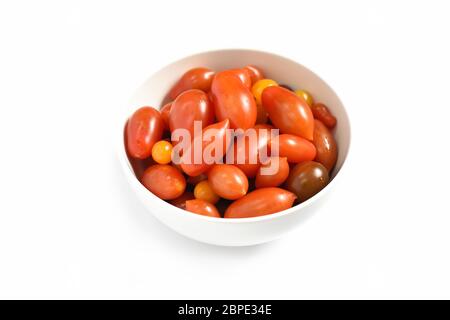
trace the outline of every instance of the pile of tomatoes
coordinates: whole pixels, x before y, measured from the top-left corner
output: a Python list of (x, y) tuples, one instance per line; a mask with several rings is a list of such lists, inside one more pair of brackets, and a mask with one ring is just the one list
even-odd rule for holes
[[(261, 69), (254, 66), (215, 72), (207, 68), (195, 68), (187, 71), (172, 88), (167, 96), (167, 103), (159, 110), (148, 106), (138, 109), (128, 120), (125, 130), (125, 143), (128, 156), (137, 177), (146, 188), (160, 198), (178, 207), (197, 214), (220, 218), (241, 218), (261, 216), (281, 211), (310, 198), (326, 186), (337, 159), (337, 145), (332, 132), (338, 121), (324, 104), (315, 102), (313, 96), (305, 90), (293, 90), (287, 85), (280, 85), (274, 80), (265, 78)], [(215, 152), (216, 163), (174, 163), (172, 155), (177, 142), (171, 134), (177, 129), (184, 128), (192, 134), (194, 130), (194, 121), (200, 121), (204, 133), (215, 128), (214, 141), (225, 141), (226, 129), (242, 129), (244, 133), (251, 129), (279, 129), (278, 140), (266, 135), (257, 135), (257, 146), (253, 147), (248, 143), (224, 145), (223, 152)], [(223, 163), (223, 159), (232, 148), (235, 156), (244, 155), (246, 162)], [(262, 147), (269, 149), (269, 157), (264, 163), (259, 157), (257, 163), (246, 161), (253, 155), (258, 155)], [(269, 175), (262, 174), (262, 170), (275, 162), (279, 165), (277, 171)], [(234, 137), (234, 142), (249, 138), (245, 135)], [(280, 150), (276, 156), (270, 154), (276, 147)], [(207, 147), (209, 142), (202, 141), (202, 146)]]

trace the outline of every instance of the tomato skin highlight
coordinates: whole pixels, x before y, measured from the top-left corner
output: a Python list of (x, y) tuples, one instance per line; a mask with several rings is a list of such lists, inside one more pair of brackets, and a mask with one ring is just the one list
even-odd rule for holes
[(317, 162), (313, 161), (307, 161), (298, 164), (292, 169), (287, 180), (285, 184), (286, 189), (294, 193), (297, 197), (299, 202), (302, 202), (307, 200), (316, 194), (320, 191), (327, 185), (329, 181), (329, 177), (327, 169), (321, 164)]
[(281, 133), (293, 134), (309, 140), (313, 140), (314, 120), (312, 112), (308, 104), (294, 93), (284, 88), (277, 86), (272, 86), (265, 89), (262, 93), (262, 104), (268, 113), (270, 119), (274, 125), (276, 127), (280, 129)]
[(286, 157), (289, 163), (295, 163), (300, 163), (298, 162), (313, 160), (316, 156), (316, 149), (313, 143), (303, 138), (294, 135), (288, 134), (282, 134), (278, 136), (278, 141), (274, 140), (270, 142), (271, 155), (274, 155), (274, 150), (278, 145), (279, 155), (281, 157)]
[(243, 68), (241, 69), (231, 69), (220, 72), (222, 73), (231, 74), (237, 76), (246, 87), (250, 89), (252, 85), (252, 81), (251, 78), (250, 73), (247, 69)]
[(155, 143), (161, 139), (163, 132), (164, 125), (163, 120), (159, 111), (152, 107), (142, 107), (133, 113), (133, 114), (129, 119), (126, 128), (126, 145), (128, 154), (133, 158), (142, 159), (150, 157), (152, 148)]
[(254, 126), (256, 121), (257, 113), (256, 103), (251, 93), (238, 77), (232, 75), (226, 72), (219, 72), (214, 78), (211, 88), (213, 98), (216, 117), (219, 122), (229, 118), (230, 124), (230, 128), (235, 129), (239, 128), (245, 130)]
[(193, 89), (197, 89), (201, 90), (205, 92), (209, 91), (211, 86), (212, 81), (215, 74), (211, 69), (205, 68), (200, 67), (198, 68), (194, 68), (189, 70), (185, 73), (182, 76), (169, 92), (169, 96), (171, 100), (175, 100), (178, 96), (178, 95), (187, 90)]
[[(286, 180), (289, 175), (289, 165), (286, 157), (272, 157), (267, 164), (264, 164), (260, 167), (256, 176), (255, 185), (256, 188), (277, 187), (281, 185)], [(278, 164), (278, 169), (275, 173), (268, 175), (269, 174), (264, 175), (262, 170), (265, 168), (269, 168), (272, 163), (273, 166), (274, 162)]]
[(186, 210), (197, 214), (212, 217), (221, 218), (220, 214), (216, 207), (212, 204), (206, 201), (198, 199), (193, 199), (195, 200), (190, 200), (186, 201)]
[(279, 188), (260, 188), (262, 189), (257, 189), (249, 193), (243, 197), (233, 202), (227, 209), (224, 216), (226, 218), (248, 218), (266, 215), (278, 212), (292, 207), (296, 197), (292, 192)]
[(233, 200), (240, 198), (246, 194), (249, 186), (247, 177), (242, 170), (237, 167), (233, 165), (225, 164), (215, 164), (208, 173), (208, 180), (209, 184), (215, 193), (224, 199)]
[(146, 169), (141, 180), (142, 184), (150, 191), (160, 198), (164, 200), (171, 200), (175, 199), (179, 197), (184, 193), (186, 186), (186, 181), (184, 177), (180, 171), (174, 167), (170, 165), (162, 164), (153, 165)]
[(315, 120), (314, 136), (313, 143), (315, 145), (317, 152), (316, 156), (314, 160), (324, 165), (328, 172), (331, 172), (335, 165), (337, 160), (338, 151), (337, 144), (332, 134), (326, 126), (319, 120)]
[(323, 103), (317, 103), (313, 105), (311, 109), (313, 114), (315, 118), (321, 121), (327, 128), (331, 129), (335, 127), (337, 122), (337, 120), (334, 116), (329, 110)]
[(197, 89), (193, 89), (182, 92), (172, 104), (169, 117), (169, 123), (170, 131), (172, 132), (177, 129), (183, 128), (188, 130), (191, 135), (191, 139), (193, 138), (194, 130), (194, 121), (201, 121), (202, 129), (214, 122), (214, 110), (206, 93)]

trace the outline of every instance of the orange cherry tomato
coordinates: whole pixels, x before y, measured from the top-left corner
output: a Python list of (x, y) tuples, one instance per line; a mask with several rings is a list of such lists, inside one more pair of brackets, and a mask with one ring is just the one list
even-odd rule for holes
[(262, 105), (262, 99), (261, 101), (262, 92), (267, 88), (273, 86), (278, 86), (277, 82), (271, 79), (261, 79), (254, 83), (251, 90), (254, 97), (258, 105)]
[(228, 118), (230, 122), (230, 128), (236, 129), (239, 128), (245, 130), (255, 125), (257, 113), (257, 110), (254, 98), (249, 90), (238, 77), (232, 75), (226, 72), (221, 72), (215, 75), (211, 88), (214, 104), (216, 117), (220, 122)]
[(208, 173), (208, 180), (211, 187), (214, 191), (217, 194), (221, 197), (226, 199), (233, 200), (237, 199), (243, 196), (247, 193), (248, 189), (248, 180), (244, 172), (235, 166), (226, 164), (215, 164)]
[(196, 185), (194, 189), (194, 195), (196, 199), (200, 199), (209, 202), (213, 204), (217, 203), (220, 199), (220, 197), (214, 192), (209, 183), (208, 180), (203, 180)]
[(233, 202), (227, 209), (224, 216), (226, 218), (245, 218), (261, 216), (270, 214), (284, 210), (292, 207), (296, 197), (293, 193), (280, 188), (261, 188), (251, 192), (243, 197)]
[(167, 164), (171, 162), (172, 151), (173, 147), (171, 143), (165, 140), (161, 140), (154, 144), (152, 148), (152, 157), (154, 161), (160, 164)]
[[(280, 186), (287, 178), (289, 174), (289, 165), (286, 157), (281, 158), (279, 157), (271, 157), (269, 161), (261, 166), (256, 176), (255, 185), (256, 188), (275, 187)], [(273, 173), (270, 171), (272, 169)]]
[(220, 214), (216, 207), (212, 204), (206, 201), (199, 199), (193, 199), (195, 200), (190, 200), (186, 201), (186, 210), (194, 213), (206, 216), (212, 217), (221, 218)]
[(172, 200), (177, 198), (181, 196), (185, 190), (186, 186), (186, 182), (183, 174), (179, 170), (174, 167), (170, 165), (160, 164), (156, 164), (158, 165), (153, 165), (146, 169), (143, 175), (142, 180), (143, 185), (150, 191), (160, 198), (164, 200)]
[(321, 103), (317, 103), (313, 105), (311, 109), (313, 114), (315, 118), (319, 120), (327, 127), (331, 129), (335, 127), (337, 120), (325, 105)]
[(313, 103), (314, 105), (314, 100), (312, 96), (308, 91), (302, 90), (297, 90), (296, 89), (295, 94), (300, 97), (306, 101), (309, 107), (312, 107)]
[(202, 121), (202, 129), (214, 122), (214, 110), (206, 93), (197, 89), (193, 89), (185, 91), (179, 95), (173, 103), (170, 112), (169, 121), (170, 131), (172, 132), (177, 129), (183, 128), (188, 130), (191, 135), (191, 139), (193, 138), (194, 130), (194, 121)]
[(169, 123), (169, 117), (172, 104), (172, 102), (170, 102), (166, 104), (160, 109), (160, 113), (164, 123), (164, 129), (166, 130), (170, 130)]
[(223, 73), (229, 73), (234, 75), (238, 77), (246, 87), (250, 89), (252, 85), (252, 81), (251, 78), (250, 73), (247, 69), (243, 68), (241, 69), (231, 69), (220, 72)]
[(256, 83), (258, 81), (262, 79), (264, 79), (264, 75), (262, 71), (258, 67), (251, 65), (247, 65), (249, 66), (244, 67), (244, 69), (247, 69), (250, 75), (252, 85)]
[(278, 136), (278, 143), (275, 138), (275, 140), (271, 140), (269, 146), (270, 146), (271, 154), (274, 155), (274, 152), (278, 146), (278, 148), (280, 157), (287, 157), (288, 162), (295, 163), (312, 160), (316, 157), (316, 149), (313, 143), (303, 138), (294, 135), (288, 134), (282, 134)]
[(192, 192), (186, 191), (179, 197), (175, 199), (170, 201), (171, 204), (177, 207), (182, 209), (186, 209), (186, 201), (195, 199), (195, 198)]
[(337, 158), (337, 144), (332, 134), (326, 126), (319, 120), (315, 120), (314, 135), (313, 144), (316, 146), (317, 154), (314, 160), (324, 165), (326, 169), (330, 172), (334, 168)]
[(215, 73), (209, 69), (200, 67), (191, 69), (186, 72), (173, 87), (169, 93), (169, 97), (173, 100), (175, 100), (179, 94), (187, 90), (192, 89), (198, 89), (206, 92), (210, 90), (211, 84)]
[(262, 94), (262, 104), (267, 111), (274, 126), (280, 129), (281, 133), (293, 134), (309, 140), (313, 140), (314, 120), (313, 115), (310, 108), (306, 102), (294, 93), (284, 88), (277, 86), (272, 86), (265, 89)]
[[(222, 150), (212, 150), (211, 155), (215, 164), (222, 159), (228, 149), (231, 138), (227, 138), (227, 129), (229, 129), (230, 123), (228, 119), (211, 125), (203, 129), (202, 136), (196, 136), (190, 144), (190, 147), (186, 150), (187, 158), (181, 157), (181, 168), (188, 176), (197, 176), (207, 171), (214, 164), (210, 163), (207, 163), (202, 155), (210, 148), (218, 145), (222, 145)], [(200, 157), (200, 163), (194, 163), (195, 158), (194, 151), (201, 152)], [(202, 150), (195, 150), (195, 146), (199, 144), (202, 145)], [(210, 140), (206, 137), (213, 135), (215, 137)], [(196, 142), (199, 138), (200, 142)]]
[(161, 115), (158, 110), (151, 107), (143, 107), (134, 112), (134, 113), (127, 122), (126, 131), (126, 143), (128, 154), (132, 157), (140, 159), (148, 158), (151, 154), (151, 151), (154, 144), (161, 139), (164, 125)]

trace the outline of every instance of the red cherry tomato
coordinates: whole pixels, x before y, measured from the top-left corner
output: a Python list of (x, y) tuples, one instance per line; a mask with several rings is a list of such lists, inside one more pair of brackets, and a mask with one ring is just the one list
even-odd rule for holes
[(192, 89), (198, 89), (206, 92), (210, 90), (211, 84), (215, 73), (211, 70), (206, 68), (194, 68), (187, 71), (179, 80), (174, 86), (169, 93), (169, 97), (173, 100), (175, 100), (179, 94), (187, 90)]
[(332, 134), (326, 126), (319, 120), (315, 120), (314, 134), (314, 138), (313, 143), (316, 146), (317, 154), (314, 160), (324, 165), (329, 173), (333, 169), (337, 159), (337, 144)]
[(277, 86), (270, 86), (265, 89), (262, 94), (262, 104), (268, 113), (270, 119), (274, 125), (276, 127), (280, 129), (281, 133), (293, 134), (309, 140), (313, 140), (314, 119), (310, 108), (306, 102), (294, 93), (284, 88)]
[(271, 154), (274, 155), (274, 152), (278, 146), (278, 148), (280, 157), (287, 157), (288, 162), (295, 163), (312, 160), (316, 157), (316, 149), (313, 143), (303, 138), (294, 135), (288, 134), (282, 134), (278, 136), (278, 143), (275, 139), (270, 141), (270, 146)]
[(148, 167), (143, 175), (142, 180), (143, 185), (149, 190), (153, 193), (160, 198), (164, 200), (172, 200), (177, 198), (181, 196), (185, 190), (186, 186), (186, 182), (184, 177), (182, 173), (177, 169), (170, 165), (166, 165), (158, 164)]
[(252, 84), (252, 82), (250, 74), (248, 70), (244, 68), (240, 69), (231, 69), (220, 72), (223, 73), (228, 73), (237, 76), (246, 87), (250, 89)]
[(200, 90), (193, 89), (185, 91), (179, 95), (173, 103), (170, 111), (169, 124), (171, 132), (177, 129), (183, 128), (188, 130), (191, 135), (191, 139), (193, 138), (194, 130), (194, 121), (202, 121), (202, 129), (214, 122), (214, 110), (206, 93)]
[(319, 120), (327, 127), (331, 129), (335, 127), (337, 120), (325, 105), (321, 103), (315, 103), (311, 108), (313, 114), (315, 118)]
[(257, 110), (255, 101), (250, 91), (242, 82), (239, 78), (226, 72), (222, 72), (215, 75), (211, 88), (211, 90), (213, 95), (216, 118), (220, 121), (227, 119), (229, 119), (231, 128), (235, 129), (240, 128), (245, 130), (254, 126), (256, 121)]
[(264, 75), (262, 71), (258, 67), (250, 65), (247, 66), (243, 68), (246, 69), (247, 69), (250, 75), (252, 85), (258, 81), (259, 80), (264, 79)]
[(164, 124), (161, 115), (158, 110), (151, 107), (142, 107), (133, 114), (128, 121), (126, 128), (126, 135), (127, 139), (126, 143), (128, 154), (132, 157), (140, 159), (144, 159), (150, 156), (153, 144), (160, 140), (162, 136)]
[(195, 198), (192, 192), (186, 191), (179, 197), (175, 199), (170, 201), (171, 204), (182, 209), (186, 209), (186, 201), (195, 199)]
[[(227, 119), (211, 125), (203, 129), (203, 133), (202, 136), (196, 136), (190, 144), (190, 147), (186, 150), (187, 158), (182, 157), (181, 162), (181, 168), (188, 176), (197, 176), (207, 171), (212, 165), (212, 163), (206, 163), (204, 158), (202, 155), (209, 149), (217, 145), (221, 145), (223, 150), (212, 150), (211, 155), (214, 159), (214, 163), (215, 163), (222, 159), (229, 147), (230, 140), (227, 136), (227, 129), (229, 129), (229, 121)], [(200, 156), (200, 163), (194, 163), (195, 158), (194, 151), (203, 152)], [(202, 145), (202, 150), (195, 150), (195, 146)], [(209, 140), (207, 137), (212, 135), (215, 137)]]
[(190, 200), (186, 201), (186, 210), (194, 213), (206, 216), (212, 217), (221, 218), (221, 217), (216, 207), (212, 204), (206, 201), (198, 199), (193, 199), (195, 200)]
[(166, 130), (170, 130), (169, 123), (169, 117), (172, 104), (172, 102), (170, 102), (166, 104), (160, 109), (160, 113), (164, 123), (164, 129)]
[[(268, 156), (268, 148), (264, 149), (268, 144), (270, 137), (270, 130), (274, 128), (269, 125), (257, 125), (250, 129), (243, 135), (237, 137), (234, 143), (233, 150), (233, 159), (231, 163), (236, 166), (244, 172), (248, 178), (254, 178), (261, 164), (260, 157), (261, 152), (265, 151), (264, 155)], [(249, 135), (251, 129), (255, 131), (256, 145), (252, 145), (254, 138)]]
[(261, 216), (281, 211), (292, 207), (296, 197), (293, 193), (280, 188), (261, 188), (251, 192), (245, 196), (233, 202), (227, 209), (224, 216), (226, 218), (244, 218)]
[(230, 200), (234, 200), (239, 198), (243, 196), (247, 193), (248, 189), (248, 180), (244, 172), (235, 166), (226, 164), (215, 164), (208, 173), (208, 178), (209, 184), (215, 193), (221, 197)]
[[(277, 187), (281, 185), (287, 178), (289, 174), (289, 165), (286, 157), (281, 158), (279, 157), (273, 157), (269, 159), (268, 163), (264, 164), (260, 167), (256, 176), (255, 185), (256, 188), (273, 187)], [(273, 173), (270, 171), (272, 169)]]

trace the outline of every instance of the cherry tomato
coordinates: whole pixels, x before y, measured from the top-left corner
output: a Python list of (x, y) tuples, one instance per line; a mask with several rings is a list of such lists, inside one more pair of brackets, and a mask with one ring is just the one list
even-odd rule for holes
[(211, 89), (213, 95), (214, 105), (216, 116), (219, 121), (229, 119), (231, 128), (235, 129), (239, 128), (245, 130), (255, 125), (257, 113), (256, 105), (253, 96), (247, 87), (236, 77), (226, 72), (217, 73), (214, 78)]
[(318, 162), (324, 165), (329, 173), (334, 168), (337, 158), (337, 144), (332, 134), (329, 130), (323, 123), (318, 120), (315, 120), (314, 135), (313, 144), (315, 145), (317, 152), (315, 159)]
[(229, 73), (234, 75), (238, 77), (245, 86), (249, 89), (251, 88), (252, 84), (251, 76), (249, 71), (247, 69), (243, 68), (241, 69), (232, 69), (223, 71), (222, 73)]
[(183, 128), (188, 130), (191, 135), (191, 139), (193, 138), (194, 130), (194, 121), (202, 121), (202, 129), (214, 122), (214, 110), (206, 93), (200, 90), (193, 89), (185, 91), (179, 95), (173, 103), (170, 111), (169, 124), (171, 132), (177, 129)]
[(163, 128), (164, 124), (161, 115), (158, 110), (151, 107), (142, 107), (133, 114), (128, 121), (126, 128), (126, 133), (127, 141), (126, 143), (128, 154), (132, 157), (140, 159), (144, 159), (150, 156), (153, 145), (162, 138)]
[(200, 199), (209, 202), (213, 204), (217, 203), (220, 199), (220, 197), (214, 192), (209, 183), (208, 180), (203, 180), (196, 185), (194, 189), (194, 195), (196, 199)]
[(215, 73), (211, 69), (201, 68), (194, 68), (187, 71), (179, 80), (174, 86), (169, 93), (169, 97), (174, 101), (178, 95), (187, 90), (194, 89), (198, 89), (206, 92), (210, 90), (211, 84)]
[(314, 103), (313, 97), (312, 96), (308, 91), (302, 90), (297, 90), (296, 89), (295, 94), (300, 97), (306, 101), (309, 107), (313, 107), (312, 106)]
[(186, 210), (194, 213), (206, 216), (212, 217), (221, 218), (221, 217), (216, 207), (212, 204), (206, 201), (199, 199), (193, 199), (195, 200), (190, 200), (186, 201)]
[[(289, 165), (286, 157), (281, 158), (279, 157), (271, 157), (268, 162), (264, 164), (260, 167), (256, 176), (255, 184), (256, 188), (273, 187), (277, 187), (281, 185), (287, 178), (289, 174)], [(273, 170), (273, 172), (270, 171)]]
[(272, 86), (265, 89), (262, 94), (262, 104), (267, 111), (274, 126), (280, 129), (281, 133), (293, 134), (309, 140), (313, 140), (314, 120), (313, 115), (310, 108), (306, 102), (294, 93), (284, 88), (277, 86)]
[(252, 85), (256, 83), (258, 81), (264, 78), (264, 75), (262, 71), (258, 67), (251, 65), (247, 65), (249, 66), (244, 67), (244, 69), (247, 69), (249, 73), (251, 80)]
[(257, 104), (262, 105), (262, 101), (261, 96), (262, 98), (262, 92), (267, 88), (273, 86), (278, 86), (277, 82), (271, 79), (261, 79), (256, 82), (252, 87), (252, 93), (254, 97), (256, 100)]
[(313, 196), (325, 187), (329, 183), (329, 178), (327, 170), (323, 165), (317, 162), (311, 161), (301, 163), (297, 164), (291, 171), (285, 185), (287, 189), (294, 193), (297, 197), (300, 202), (305, 201)]
[(227, 209), (224, 216), (226, 218), (244, 218), (262, 216), (281, 211), (292, 207), (296, 197), (293, 193), (280, 188), (261, 188), (251, 192), (243, 197), (233, 202)]
[(142, 180), (143, 185), (150, 191), (160, 198), (164, 200), (172, 200), (177, 198), (181, 196), (185, 190), (186, 186), (186, 182), (184, 176), (179, 170), (172, 166), (163, 164), (157, 164), (153, 165), (146, 169), (143, 175)]
[[(209, 153), (208, 150), (218, 145), (222, 145), (222, 150), (215, 150), (211, 151), (211, 156), (213, 157), (212, 162), (215, 163), (222, 159), (228, 149), (231, 138), (227, 138), (227, 129), (229, 129), (230, 123), (228, 119), (219, 122), (211, 125), (203, 129), (202, 136), (196, 136), (186, 151), (187, 157), (183, 156), (181, 160), (181, 168), (188, 176), (197, 176), (207, 171), (212, 165), (212, 163), (207, 163), (202, 155)], [(201, 152), (200, 163), (194, 163), (195, 158), (194, 152)], [(197, 145), (202, 145), (202, 150), (195, 150)], [(213, 136), (213, 139), (209, 139), (208, 136)]]
[(208, 173), (208, 180), (211, 187), (217, 195), (221, 197), (226, 199), (233, 200), (237, 199), (243, 196), (247, 193), (248, 189), (248, 180), (244, 172), (235, 166), (226, 164), (215, 164)]
[(337, 121), (336, 119), (325, 105), (321, 103), (317, 103), (313, 105), (311, 109), (313, 114), (315, 118), (319, 120), (327, 127), (331, 129), (335, 127)]
[(279, 157), (287, 157), (288, 162), (295, 163), (312, 160), (316, 157), (316, 149), (313, 143), (303, 138), (294, 135), (288, 134), (282, 134), (278, 136), (278, 141), (275, 139), (270, 141), (269, 145), (272, 155), (276, 155), (275, 151), (278, 146)]
[(173, 146), (170, 142), (163, 140), (161, 140), (154, 144), (152, 148), (152, 157), (154, 161), (160, 164), (167, 164), (171, 162), (171, 158)]
[(177, 207), (182, 209), (186, 209), (186, 201), (195, 199), (195, 198), (192, 192), (186, 191), (179, 197), (175, 199), (170, 201), (171, 204)]
[(170, 102), (166, 104), (160, 109), (160, 113), (164, 123), (164, 129), (166, 130), (170, 130), (169, 123), (169, 117), (172, 104), (172, 102)]

